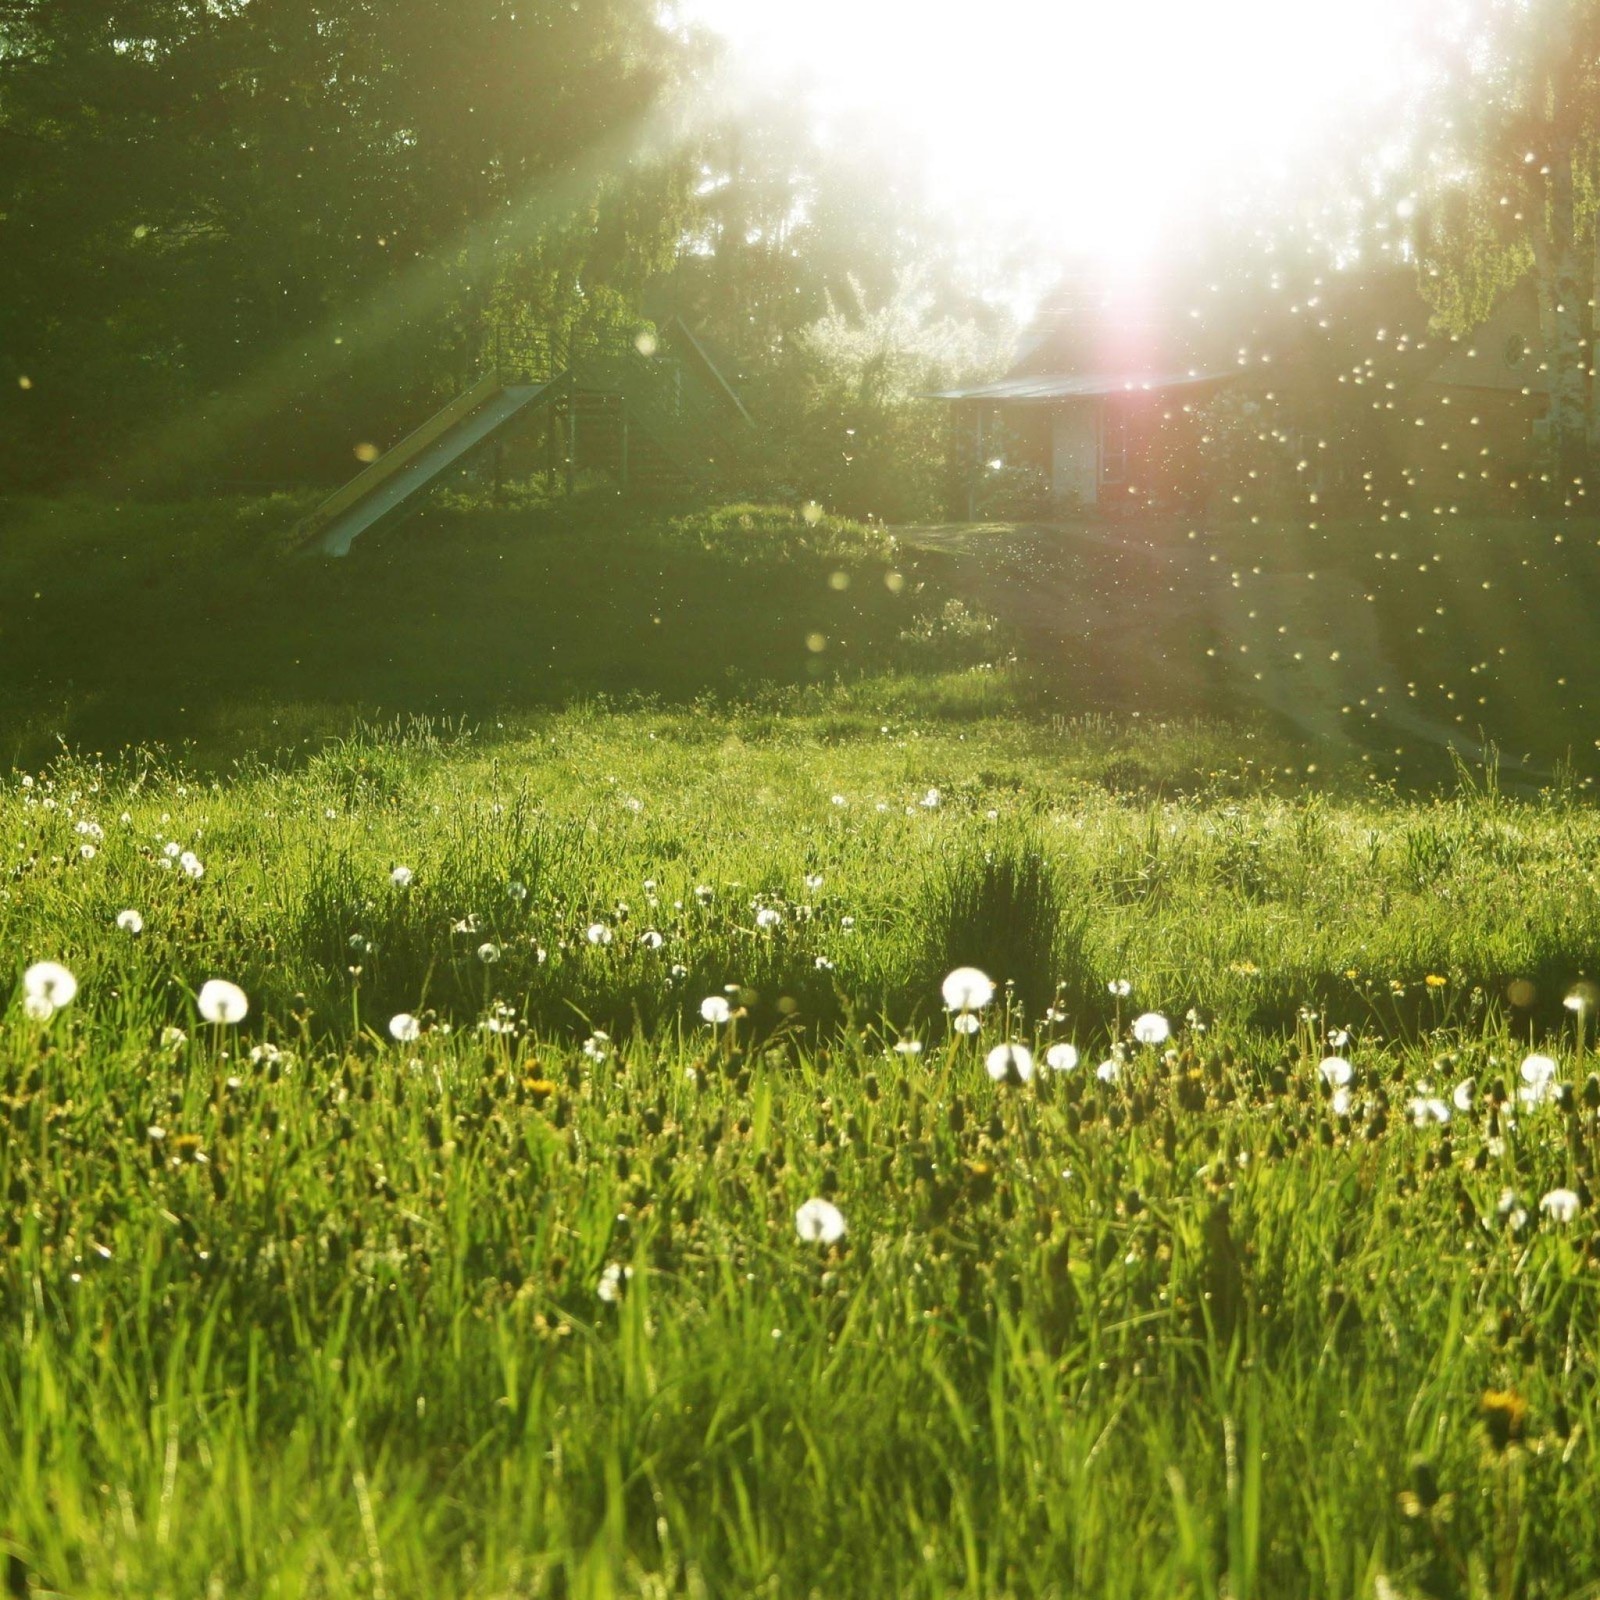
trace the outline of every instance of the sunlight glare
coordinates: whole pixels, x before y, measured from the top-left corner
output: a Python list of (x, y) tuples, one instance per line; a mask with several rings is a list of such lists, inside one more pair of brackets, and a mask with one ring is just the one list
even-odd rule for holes
[(732, 72), (750, 88), (806, 90), (833, 138), (908, 138), (919, 146), (931, 193), (977, 228), (1020, 225), (1050, 244), (1116, 261), (1143, 257), (1174, 220), (1208, 195), (1285, 172), (1310, 145), (1337, 135), (1340, 124), (1394, 91), (1406, 76), (1408, 36), (1428, 0), (1346, 0), (1338, 7), (1271, 0), (1224, 0), (1205, 8), (1173, 0), (1142, 0), (1119, 7), (999, 0), (977, 7), (936, 4), (910, 9), (899, 0), (688, 0), (683, 12), (729, 40)]

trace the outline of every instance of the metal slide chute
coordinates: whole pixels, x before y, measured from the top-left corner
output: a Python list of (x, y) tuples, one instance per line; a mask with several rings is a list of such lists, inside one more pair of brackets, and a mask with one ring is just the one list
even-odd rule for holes
[(332, 556), (344, 556), (359, 535), (424, 490), (476, 448), (559, 389), (559, 383), (506, 383), (495, 373), (458, 398), (391, 449), (314, 512), (307, 524), (308, 535), (317, 550)]

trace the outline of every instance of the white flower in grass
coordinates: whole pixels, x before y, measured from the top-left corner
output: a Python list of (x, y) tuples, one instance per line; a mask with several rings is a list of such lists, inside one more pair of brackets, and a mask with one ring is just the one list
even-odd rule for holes
[(422, 1031), (420, 1023), (413, 1014), (401, 1013), (391, 1017), (388, 1027), (391, 1036), (396, 1042), (411, 1043), (418, 1039)]
[(29, 1019), (38, 1023), (46, 1023), (53, 1017), (56, 1007), (42, 995), (34, 994), (25, 994), (23, 1000), (23, 1013)]
[(188, 1037), (186, 1031), (174, 1025), (168, 1025), (163, 1028), (160, 1038), (160, 1043), (163, 1048), (175, 1051), (182, 1048), (187, 1042)]
[(197, 1009), (204, 1020), (212, 1024), (231, 1025), (241, 1022), (249, 1012), (249, 1002), (243, 990), (232, 982), (220, 979), (210, 979), (202, 986), (197, 997)]
[(919, 803), (922, 808), (930, 810), (936, 809), (941, 805), (942, 799), (939, 791), (935, 788), (930, 788)]
[(205, 867), (193, 851), (184, 851), (179, 858), (179, 868), (192, 880), (197, 881), (203, 877), (205, 872)]
[(1121, 1072), (1121, 1063), (1113, 1056), (1101, 1062), (1096, 1069), (1096, 1076), (1102, 1083), (1114, 1083), (1119, 1079)]
[(1035, 1066), (1032, 1054), (1025, 1046), (1012, 1043), (1006, 1043), (997, 1046), (988, 1053), (985, 1064), (989, 1076), (997, 1082), (1006, 1082), (1014, 1078), (1024, 1083), (1030, 1082), (1034, 1074)]
[(1330, 1109), (1335, 1117), (1344, 1118), (1350, 1115), (1353, 1099), (1352, 1093), (1348, 1086), (1342, 1085), (1334, 1089), (1330, 1101)]
[(1527, 1106), (1537, 1106), (1553, 1095), (1556, 1087), (1554, 1082), (1558, 1067), (1554, 1059), (1546, 1055), (1535, 1053), (1526, 1057), (1519, 1068), (1523, 1083), (1519, 1091), (1519, 1100)]
[(1554, 1189), (1546, 1193), (1540, 1201), (1540, 1210), (1553, 1221), (1559, 1224), (1566, 1224), (1572, 1221), (1580, 1208), (1579, 1196), (1572, 1190), (1563, 1187)]
[(843, 1237), (846, 1231), (845, 1219), (837, 1207), (825, 1199), (812, 1197), (796, 1210), (795, 1219), (796, 1232), (801, 1240), (810, 1243), (833, 1244)]
[(952, 1026), (957, 1033), (968, 1036), (975, 1035), (981, 1030), (982, 1024), (980, 1018), (971, 1012), (963, 1012), (954, 1018)]
[(1071, 1072), (1079, 1066), (1081, 1057), (1078, 1049), (1071, 1043), (1061, 1042), (1050, 1046), (1045, 1058), (1047, 1066), (1052, 1070), (1058, 1072)]
[(1109, 993), (1114, 997), (1120, 999), (1126, 999), (1131, 993), (1131, 983), (1125, 979), (1115, 979), (1108, 982), (1107, 987)]
[(25, 998), (45, 1002), (51, 1011), (38, 1020), (48, 1020), (49, 1015), (71, 1003), (78, 993), (78, 983), (74, 974), (62, 964), (50, 960), (32, 964), (24, 973), (23, 988)]
[(97, 848), (92, 844), (86, 843), (80, 846), (79, 853), (82, 860), (87, 861), (94, 859), (97, 853)]
[(642, 932), (639, 939), (640, 946), (653, 951), (660, 950), (665, 942), (664, 936), (657, 930), (651, 929)]
[(409, 888), (414, 881), (414, 870), (404, 865), (397, 865), (391, 870), (390, 877), (391, 883), (396, 887), (402, 889)]
[(1171, 1037), (1171, 1028), (1167, 1019), (1159, 1013), (1149, 1012), (1137, 1017), (1132, 1025), (1133, 1036), (1139, 1043), (1150, 1046), (1157, 1046), (1166, 1042)]
[(138, 911), (130, 908), (120, 911), (117, 915), (115, 921), (118, 928), (132, 935), (141, 934), (144, 928), (144, 919)]
[(633, 1268), (616, 1263), (610, 1263), (602, 1270), (596, 1291), (599, 1298), (607, 1304), (617, 1303), (626, 1291), (627, 1284), (633, 1275)]
[(814, 892), (821, 889), (824, 884), (824, 876), (819, 873), (807, 874), (804, 880), (807, 889)]
[(163, 854), (169, 861), (177, 861), (182, 851), (182, 847), (175, 841), (168, 841), (163, 848)]
[(1544, 1054), (1530, 1054), (1521, 1062), (1520, 1075), (1525, 1083), (1541, 1087), (1549, 1083), (1555, 1077), (1558, 1067), (1554, 1059)]
[(487, 941), (479, 946), (477, 953), (478, 959), (485, 964), (493, 964), (500, 959), (501, 951), (498, 945), (491, 941)]
[(593, 946), (602, 948), (608, 946), (613, 942), (614, 936), (612, 929), (606, 924), (600, 922), (590, 923), (586, 930), (585, 936), (588, 943)]
[(941, 992), (945, 1006), (949, 1011), (966, 1012), (981, 1010), (990, 1004), (994, 996), (995, 986), (987, 974), (974, 967), (960, 967), (949, 973), (943, 982)]
[(514, 902), (520, 904), (527, 900), (529, 892), (527, 886), (520, 881), (512, 880), (507, 887), (508, 897)]
[(1322, 1060), (1318, 1069), (1321, 1076), (1330, 1088), (1337, 1089), (1347, 1086), (1351, 1082), (1353, 1071), (1350, 1061), (1338, 1056), (1329, 1056)]
[(897, 1041), (893, 1048), (896, 1054), (911, 1057), (921, 1055), (923, 1047), (920, 1040), (904, 1038)]
[(755, 912), (755, 923), (758, 929), (765, 931), (770, 931), (781, 925), (783, 919), (779, 911), (770, 907), (762, 907)]
[(591, 1061), (598, 1063), (606, 1061), (612, 1053), (613, 1045), (609, 1035), (597, 1029), (582, 1045), (582, 1054)]
[(848, 806), (848, 801), (845, 795), (839, 794), (832, 795), (831, 803), (836, 807), (842, 808)]
[(834, 970), (834, 964), (828, 957), (821, 955), (817, 955), (814, 959), (814, 965), (817, 970), (822, 971), (830, 971)]
[(1453, 1089), (1451, 1099), (1456, 1110), (1465, 1113), (1472, 1111), (1476, 1094), (1476, 1083), (1469, 1078), (1461, 1081)]
[(1451, 1109), (1448, 1103), (1441, 1099), (1430, 1096), (1415, 1096), (1408, 1101), (1407, 1109), (1416, 1127), (1424, 1127), (1434, 1124), (1445, 1124), (1451, 1120)]
[(715, 1027), (727, 1024), (731, 1020), (732, 1010), (728, 1000), (720, 995), (711, 995), (702, 999), (699, 1010), (702, 1020)]
[(856, 918), (852, 915), (843, 915), (840, 920), (840, 925), (841, 931), (848, 933), (854, 931), (856, 924)]

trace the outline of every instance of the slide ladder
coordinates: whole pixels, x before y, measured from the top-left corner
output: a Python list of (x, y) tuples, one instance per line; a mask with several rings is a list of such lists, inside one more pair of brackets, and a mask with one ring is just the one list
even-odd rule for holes
[(497, 371), (457, 398), (379, 458), (314, 512), (306, 524), (308, 537), (325, 555), (346, 555), (356, 537), (416, 496), (503, 428), (561, 391), (561, 382), (529, 383), (506, 382)]

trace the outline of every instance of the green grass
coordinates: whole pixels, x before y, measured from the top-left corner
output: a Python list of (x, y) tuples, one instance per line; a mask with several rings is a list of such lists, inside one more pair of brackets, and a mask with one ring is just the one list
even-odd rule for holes
[[(213, 721), (192, 755), (74, 755), (0, 783), (0, 1543), (15, 1594), (359, 1596), (1575, 1596), (1600, 1584), (1594, 1481), (1600, 1242), (1593, 1215), (1600, 1087), (1564, 997), (1600, 952), (1599, 819), (1568, 788), (1512, 799), (1485, 778), (1406, 798), (1349, 769), (1306, 780), (1304, 753), (1261, 726), (1021, 714), (1015, 669), (960, 663), (982, 621), (927, 634), (950, 591), (890, 594), (878, 537), (834, 528), (808, 553), (745, 550), (752, 606), (796, 572), (797, 600), (765, 642), (721, 605), (694, 660), (676, 664), (592, 623), (610, 583), (570, 623), (597, 673), (612, 649), (673, 674), (654, 705), (511, 698), (500, 720), (349, 723), (371, 700), (412, 711), (413, 672), (511, 601), (465, 579), (434, 629), (311, 716), (275, 667), (252, 685), (253, 724)], [(841, 595), (863, 600), (863, 668), (819, 683), (790, 637)], [(655, 585), (738, 567), (739, 514), (650, 532), (675, 557)], [(972, 960), (1002, 985), (976, 1038), (955, 1034), (938, 1001), (945, 969)], [(1078, 1045), (1079, 1069), (996, 1084), (985, 1057), (1002, 1042)], [(82, 989), (47, 1023), (25, 1013), (23, 969), (64, 960)], [(198, 1020), (193, 995), (212, 976), (243, 984), (252, 1012), (238, 1029)], [(793, 1214), (811, 1196), (830, 1197), (848, 1222), (837, 1246), (801, 1243)], [(1521, 1107), (1519, 1063), (1546, 1048), (1570, 1094)], [(138, 738), (161, 707), (156, 661), (116, 708)], [(1416, 1127), (1409, 1103), (1472, 1081), (1473, 1107)], [(315, 594), (297, 636), (343, 652), (334, 601)], [(1342, 1115), (1317, 1069), (1334, 1033), (1355, 1071)], [(273, 716), (301, 718), (280, 760), (241, 754)], [(1172, 1020), (1170, 1049), (1136, 1044), (1130, 1024), (1147, 1009)], [(1558, 1185), (1581, 1196), (1566, 1225), (1538, 1209)], [(706, 996), (730, 1000), (728, 1027), (700, 1020)], [(231, 513), (215, 536), (245, 565)]]

